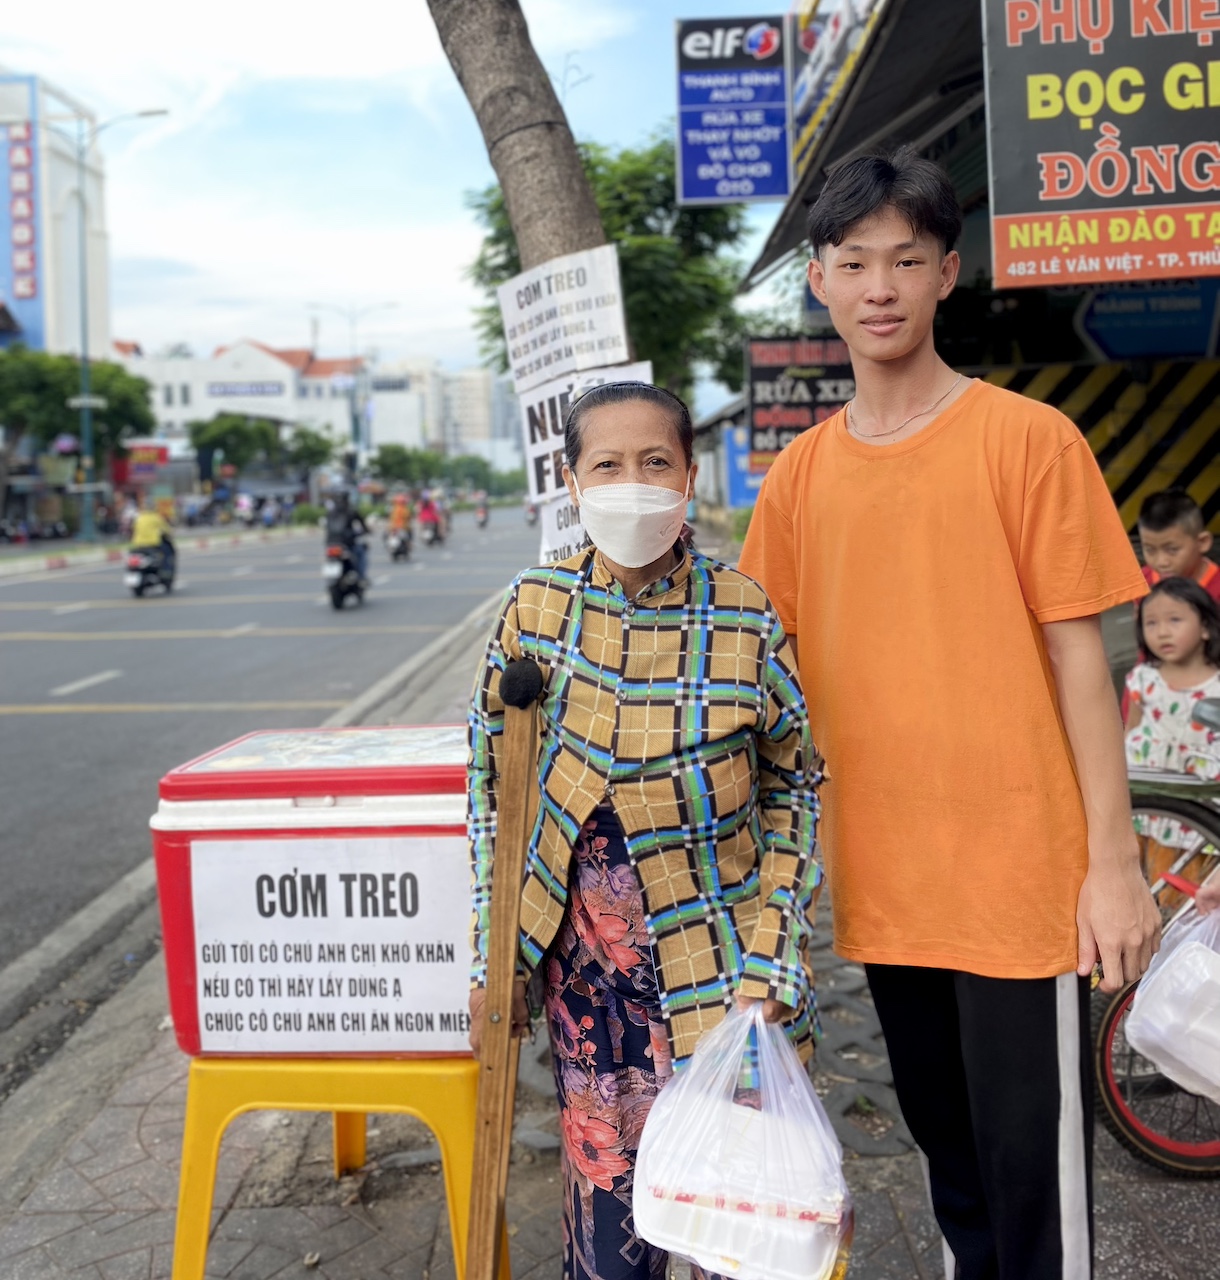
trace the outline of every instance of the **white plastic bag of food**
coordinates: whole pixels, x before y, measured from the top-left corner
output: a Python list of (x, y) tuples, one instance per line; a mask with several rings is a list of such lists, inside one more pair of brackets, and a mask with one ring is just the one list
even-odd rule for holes
[(803, 1066), (780, 1026), (763, 1022), (761, 1002), (748, 1012), (735, 1008), (720, 1026), (702, 1038), (687, 1066), (660, 1091), (642, 1132), (634, 1180), (633, 1209), (636, 1231), (645, 1241), (693, 1260), (709, 1271), (741, 1280), (825, 1280), (845, 1274), (851, 1231), (851, 1203), (842, 1175), (842, 1149)]
[(1124, 1027), (1128, 1043), (1180, 1086), (1220, 1104), (1220, 910), (1202, 918), (1193, 908), (1175, 922), (1166, 934), (1162, 946), (1139, 985)]

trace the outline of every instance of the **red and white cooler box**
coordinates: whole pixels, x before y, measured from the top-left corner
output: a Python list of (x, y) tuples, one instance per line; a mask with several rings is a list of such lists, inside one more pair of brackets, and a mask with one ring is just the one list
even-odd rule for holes
[(466, 747), (463, 727), (275, 730), (250, 734), (170, 772), (161, 780), (159, 809), (151, 821), (173, 1021), (179, 1046), (189, 1055), (365, 1055), (395, 1057), (468, 1054), (470, 880), (465, 829)]

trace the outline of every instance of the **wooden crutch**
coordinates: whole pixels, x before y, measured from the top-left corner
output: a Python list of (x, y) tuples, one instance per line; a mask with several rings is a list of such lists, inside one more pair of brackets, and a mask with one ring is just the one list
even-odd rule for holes
[(519, 947), (520, 901), (530, 823), (536, 807), (530, 801), (537, 788), (535, 734), (538, 697), (544, 685), (540, 669), (532, 660), (520, 659), (508, 662), (500, 679), (500, 695), (505, 707), (504, 731), (497, 752), (497, 822), (493, 861), (484, 1021), (480, 1048), (474, 1159), (465, 1280), (498, 1280), (504, 1234), (504, 1217), (520, 1039), (512, 1035), (512, 1002)]

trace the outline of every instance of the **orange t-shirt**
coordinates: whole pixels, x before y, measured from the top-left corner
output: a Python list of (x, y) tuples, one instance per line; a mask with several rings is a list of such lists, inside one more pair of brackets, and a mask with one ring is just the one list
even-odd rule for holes
[(863, 444), (848, 433), (843, 412), (801, 436), (779, 455), (762, 487), (738, 567), (765, 587), (788, 633), (795, 636), (814, 737), (828, 764), (823, 835), (838, 954), (857, 961), (942, 967), (998, 977), (1045, 977), (1067, 972), (1077, 965), (1076, 901), (1087, 864), (1085, 816), (1039, 624), (1090, 615), (1145, 594), (1147, 586), (1095, 460), (1076, 427), (1055, 409), (977, 381), (922, 432), (889, 446)]

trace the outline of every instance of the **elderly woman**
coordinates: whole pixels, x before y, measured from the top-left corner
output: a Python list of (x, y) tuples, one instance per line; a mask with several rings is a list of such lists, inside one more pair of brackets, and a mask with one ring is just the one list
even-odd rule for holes
[[(813, 996), (806, 956), (814, 894), (820, 880), (815, 841), (820, 771), (791, 651), (770, 601), (751, 579), (685, 547), (679, 536), (695, 477), (691, 416), (680, 399), (646, 383), (615, 383), (593, 389), (574, 404), (566, 422), (564, 476), (593, 546), (559, 563), (527, 570), (514, 581), (481, 669), (470, 715), (469, 822), (474, 881), (472, 1045), (479, 1050), (497, 798), (497, 752), (504, 726), (498, 683), (507, 661), (523, 657), (537, 661), (544, 675), (537, 768), (539, 802), (522, 888), (520, 963), (523, 974), (541, 973), (560, 1107), (565, 1190), (565, 1279), (654, 1280), (665, 1274), (666, 1255), (634, 1236), (630, 1188), (641, 1129), (655, 1094), (735, 1002), (763, 1001), (768, 1020), (783, 1020), (799, 1048), (810, 1044)], [(528, 1025), (523, 980), (513, 1001), (516, 1028)]]

